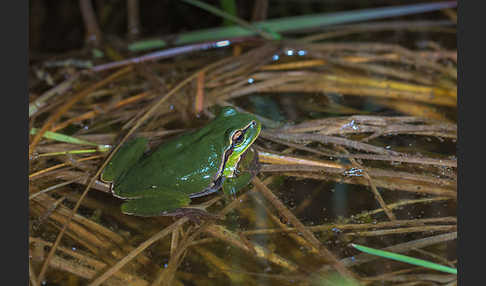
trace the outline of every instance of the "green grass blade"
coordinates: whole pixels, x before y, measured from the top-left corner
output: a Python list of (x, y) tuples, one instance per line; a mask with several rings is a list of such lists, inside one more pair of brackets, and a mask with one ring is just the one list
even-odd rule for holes
[[(376, 8), (349, 11), (333, 13), (328, 13), (300, 16), (281, 18), (258, 22), (253, 25), (262, 31), (271, 31), (275, 33), (289, 32), (293, 31), (355, 22), (362, 21), (379, 19), (428, 12), (446, 8), (453, 8), (458, 4), (454, 1), (440, 2), (421, 4)], [(231, 27), (214, 28), (194, 31), (182, 34), (175, 40), (174, 44), (179, 45), (197, 42), (225, 39), (255, 35), (254, 31), (242, 28), (238, 26), (229, 26)]]
[[(68, 143), (82, 145), (96, 146), (98, 151), (104, 152), (109, 150), (112, 147), (108, 145), (99, 144), (80, 139), (67, 135), (55, 132), (47, 131), (46, 131), (43, 136), (44, 138), (58, 141)], [(33, 128), (29, 131), (31, 135), (35, 135), (38, 131), (38, 129), (37, 128)]]
[[(220, 0), (220, 5), (223, 11), (224, 11), (228, 14), (236, 17), (237, 15), (237, 11), (236, 4), (235, 0)], [(230, 26), (234, 24), (231, 20), (227, 19), (224, 19), (223, 24), (223, 26)]]
[(138, 41), (133, 43), (128, 46), (129, 51), (140, 51), (153, 49), (158, 48), (162, 48), (167, 46), (167, 44), (164, 40), (160, 39), (150, 39), (152, 40), (148, 40)]
[[(290, 32), (299, 30), (343, 24), (351, 23), (361, 21), (373, 20), (428, 12), (448, 8), (453, 8), (458, 4), (454, 1), (443, 2), (375, 8), (357, 10), (341, 12), (327, 13), (281, 18), (263, 21), (252, 24), (246, 24), (251, 26), (249, 29), (238, 26), (231, 26), (198, 30), (177, 35), (172, 45), (183, 45), (200, 42), (204, 42), (235, 38), (241, 37), (252, 36), (262, 32), (274, 35), (274, 38), (280, 36), (278, 33)], [(166, 47), (167, 43), (161, 39), (153, 39), (137, 42), (129, 45), (128, 49), (132, 51), (139, 51)], [(238, 17), (235, 21), (242, 21)], [(192, 1), (185, 1), (189, 3)]]
[[(271, 29), (267, 27), (258, 27), (247, 22), (239, 18), (224, 11), (213, 6), (197, 0), (182, 0), (187, 3), (195, 6), (199, 8), (221, 17), (226, 20), (231, 21), (246, 29), (254, 34), (259, 34), (264, 38), (270, 40), (277, 40), (281, 39), (281, 36)], [(268, 31), (273, 31), (270, 33), (266, 32)]]
[(411, 264), (440, 271), (457, 275), (457, 269), (427, 261), (399, 254), (367, 247), (355, 244), (350, 244), (355, 248), (363, 252), (381, 257)]
[(76, 154), (86, 154), (98, 152), (104, 152), (108, 150), (92, 149), (81, 149), (79, 150), (74, 150), (64, 151), (45, 153), (39, 154), (38, 157), (55, 156), (61, 155)]

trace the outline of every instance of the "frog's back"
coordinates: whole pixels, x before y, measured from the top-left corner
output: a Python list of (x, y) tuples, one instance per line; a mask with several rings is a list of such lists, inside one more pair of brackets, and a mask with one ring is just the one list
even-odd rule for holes
[(119, 182), (115, 182), (113, 190), (116, 195), (127, 198), (140, 196), (146, 193), (173, 191), (181, 192), (188, 195), (202, 191), (212, 183), (215, 175), (220, 167), (222, 159), (222, 144), (198, 144), (204, 134), (199, 134), (202, 136), (187, 136), (187, 140), (177, 140), (183, 138), (177, 138), (159, 146), (157, 150), (142, 159), (121, 178)]

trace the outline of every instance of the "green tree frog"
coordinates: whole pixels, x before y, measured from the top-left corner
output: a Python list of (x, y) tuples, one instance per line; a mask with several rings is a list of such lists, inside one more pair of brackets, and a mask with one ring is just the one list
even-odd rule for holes
[(144, 154), (148, 144), (148, 139), (140, 137), (133, 139), (122, 146), (105, 168), (101, 175), (101, 180), (111, 184), (111, 189), (114, 196), (128, 200), (120, 206), (123, 213), (132, 215), (146, 216), (171, 215), (185, 209), (190, 209), (189, 205), (192, 198), (204, 196), (215, 192), (222, 188), (224, 194), (234, 194), (249, 183), (258, 171), (258, 161), (257, 152), (250, 147), (259, 135), (261, 128), (261, 124), (253, 115), (239, 112), (231, 107), (224, 107), (219, 115), (204, 127), (161, 144), (153, 153)]

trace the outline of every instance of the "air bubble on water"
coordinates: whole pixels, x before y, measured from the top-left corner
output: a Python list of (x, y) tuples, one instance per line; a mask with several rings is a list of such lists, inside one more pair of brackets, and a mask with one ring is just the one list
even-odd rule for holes
[(255, 81), (254, 80), (253, 78), (249, 78), (248, 81), (249, 84), (251, 84)]
[(304, 56), (307, 52), (304, 50), (299, 50), (298, 53), (299, 56)]
[(279, 60), (279, 55), (278, 54), (274, 54), (272, 57), (272, 60), (275, 61)]
[(350, 128), (354, 130), (359, 130), (359, 126), (357, 126), (355, 120), (351, 120), (351, 122), (345, 124), (340, 128), (341, 130), (349, 127)]
[(102, 152), (106, 152), (112, 148), (112, 146), (108, 144), (101, 144), (103, 145), (98, 145), (97, 147), (98, 151)]
[(344, 171), (343, 174), (344, 176), (355, 177), (363, 176), (363, 170), (358, 168), (354, 168), (354, 167)]
[(340, 233), (341, 231), (339, 228), (333, 227), (331, 230), (336, 233)]
[(224, 41), (220, 41), (216, 42), (216, 47), (225, 47), (230, 45), (232, 43), (228, 40), (222, 40)]

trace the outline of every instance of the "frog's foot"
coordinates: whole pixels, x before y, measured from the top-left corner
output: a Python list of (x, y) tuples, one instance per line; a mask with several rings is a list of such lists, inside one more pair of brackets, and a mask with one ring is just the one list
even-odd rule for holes
[(201, 219), (206, 220), (219, 220), (223, 219), (222, 217), (218, 215), (212, 214), (204, 210), (197, 208), (192, 208), (188, 207), (190, 208), (179, 208), (169, 213), (165, 214), (165, 216), (173, 216), (177, 218), (186, 217), (187, 217), (193, 222), (197, 224), (200, 224)]
[(121, 209), (124, 214), (147, 217), (154, 216), (162, 216), (169, 215), (176, 210), (189, 204), (191, 199), (186, 195), (176, 192), (167, 192), (162, 195), (154, 196), (147, 196), (139, 198), (133, 198), (128, 200), (122, 204)]

